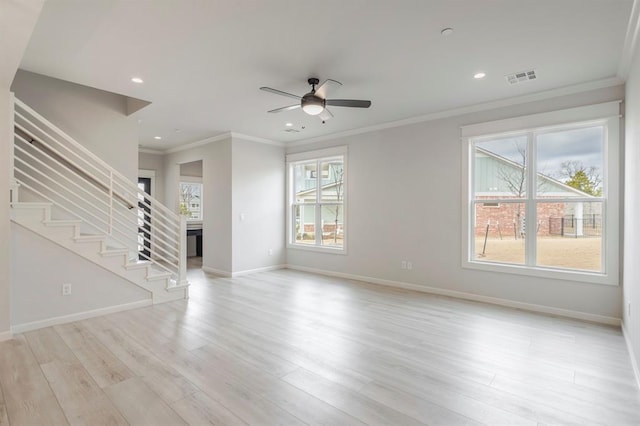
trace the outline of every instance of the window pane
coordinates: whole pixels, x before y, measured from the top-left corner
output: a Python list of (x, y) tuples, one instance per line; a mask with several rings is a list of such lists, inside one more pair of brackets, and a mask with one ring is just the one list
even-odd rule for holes
[(538, 227), (537, 238), (537, 265), (562, 268), (601, 272), (602, 268), (602, 202), (577, 203), (559, 202), (552, 203), (546, 202), (537, 204)]
[(312, 161), (314, 162), (299, 163), (294, 166), (294, 185), (295, 203), (316, 202), (316, 192), (317, 180), (316, 176), (317, 172), (317, 161)]
[(344, 228), (343, 213), (343, 205), (323, 205), (321, 210), (322, 220), (322, 245), (327, 246), (342, 247), (343, 245)]
[(568, 130), (538, 135), (536, 144), (537, 156), (537, 189), (538, 195), (546, 197), (560, 196), (565, 198), (569, 197), (602, 196), (604, 130), (602, 126)]
[(202, 184), (198, 183), (180, 182), (180, 213), (186, 216), (188, 220), (202, 220), (203, 217), (202, 212)]
[(526, 171), (527, 135), (511, 137), (487, 140), (475, 143), (475, 172), (474, 183), (475, 199), (500, 198), (526, 198)]
[(295, 229), (295, 238), (294, 242), (297, 243), (315, 245), (315, 205), (298, 205), (294, 207)]
[(493, 205), (487, 206), (483, 203), (475, 203), (474, 250), (473, 259), (479, 261), (521, 264), (525, 264), (525, 238), (527, 233), (525, 217), (525, 203), (501, 203), (497, 206)]
[(341, 158), (321, 162), (321, 202), (342, 202), (344, 195), (344, 189), (343, 180), (344, 176), (343, 161)]

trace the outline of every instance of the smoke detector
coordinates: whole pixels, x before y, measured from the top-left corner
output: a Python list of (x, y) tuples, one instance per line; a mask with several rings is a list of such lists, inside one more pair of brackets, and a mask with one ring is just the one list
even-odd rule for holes
[(523, 82), (537, 79), (535, 70), (528, 70), (524, 71), (518, 72), (511, 74), (505, 76), (508, 83), (512, 85)]

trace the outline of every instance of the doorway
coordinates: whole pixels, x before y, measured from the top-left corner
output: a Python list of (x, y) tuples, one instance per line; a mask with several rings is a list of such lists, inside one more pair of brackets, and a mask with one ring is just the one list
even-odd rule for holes
[[(139, 260), (148, 260), (151, 256), (151, 214), (150, 201), (148, 198), (139, 196), (140, 200), (138, 204), (138, 256)], [(146, 194), (150, 195), (151, 191), (151, 177), (138, 177), (138, 188)]]

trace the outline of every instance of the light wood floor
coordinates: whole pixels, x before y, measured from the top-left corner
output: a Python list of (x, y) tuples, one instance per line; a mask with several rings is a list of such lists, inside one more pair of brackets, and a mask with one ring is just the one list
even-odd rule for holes
[(640, 425), (640, 396), (620, 329), (441, 297), (286, 270), (262, 273), (234, 279), (217, 278), (191, 269), (191, 299), (33, 331), (0, 344), (0, 425), (88, 424), (178, 425), (183, 424), (325, 424), (444, 425), (589, 424)]

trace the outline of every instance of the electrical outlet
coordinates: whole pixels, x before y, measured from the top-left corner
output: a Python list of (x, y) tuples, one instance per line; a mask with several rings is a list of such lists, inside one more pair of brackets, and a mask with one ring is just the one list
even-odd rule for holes
[(407, 264), (407, 268), (408, 270), (412, 270), (412, 262), (408, 261)]
[(402, 262), (401, 260), (401, 269), (407, 269), (407, 262), (403, 260)]
[(63, 285), (62, 283), (62, 294), (63, 296), (67, 296), (72, 294), (72, 284), (68, 283), (64, 283)]

